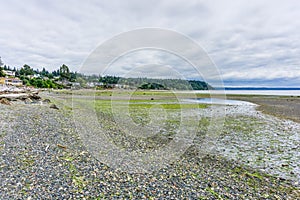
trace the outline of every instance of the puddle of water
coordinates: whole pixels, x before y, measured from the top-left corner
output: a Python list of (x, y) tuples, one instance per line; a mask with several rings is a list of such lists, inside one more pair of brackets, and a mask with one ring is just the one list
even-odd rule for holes
[(196, 103), (209, 104), (226, 105), (253, 105), (251, 106), (257, 105), (250, 102), (237, 100), (220, 99), (216, 98), (198, 98), (196, 99), (188, 99), (185, 101)]

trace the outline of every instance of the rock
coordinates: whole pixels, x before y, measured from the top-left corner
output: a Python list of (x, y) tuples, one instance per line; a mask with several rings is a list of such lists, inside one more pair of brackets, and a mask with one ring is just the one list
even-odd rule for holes
[(38, 93), (9, 93), (5, 94), (2, 94), (0, 98), (5, 98), (9, 101), (22, 101), (26, 104), (38, 104), (42, 101), (41, 97), (36, 94)]
[(51, 104), (53, 105), (50, 105), (50, 108), (58, 110), (60, 109), (54, 104)]
[(30, 94), (29, 97), (30, 99), (37, 100), (41, 100), (41, 97), (35, 94)]
[(27, 95), (21, 95), (13, 98), (23, 101), (25, 101), (27, 99), (29, 99), (29, 96)]
[(23, 100), (25, 104), (31, 104), (33, 101), (29, 98), (27, 98)]
[(11, 105), (11, 103), (8, 99), (4, 98), (2, 98), (1, 100), (0, 98), (0, 103), (6, 105)]
[(31, 104), (41, 104), (41, 102), (37, 100), (32, 100)]
[(46, 103), (47, 103), (47, 104), (52, 102), (48, 99), (45, 99), (41, 102)]

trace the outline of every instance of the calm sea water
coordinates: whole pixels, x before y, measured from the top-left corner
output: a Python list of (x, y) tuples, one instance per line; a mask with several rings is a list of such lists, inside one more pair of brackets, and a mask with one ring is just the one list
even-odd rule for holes
[(191, 91), (189, 92), (204, 94), (234, 94), (253, 95), (269, 95), (288, 96), (299, 96), (300, 98), (300, 89), (294, 90), (290, 90), (286, 89), (282, 90), (278, 90), (272, 89), (273, 90), (267, 89), (266, 90), (260, 89), (246, 90), (240, 89), (242, 90), (236, 89), (234, 90), (210, 90), (202, 91), (204, 90), (198, 91)]
[(226, 105), (252, 105), (250, 106), (257, 105), (246, 101), (234, 100), (223, 99), (213, 98), (198, 98), (196, 99), (189, 99), (185, 100), (185, 101), (193, 103), (209, 104)]

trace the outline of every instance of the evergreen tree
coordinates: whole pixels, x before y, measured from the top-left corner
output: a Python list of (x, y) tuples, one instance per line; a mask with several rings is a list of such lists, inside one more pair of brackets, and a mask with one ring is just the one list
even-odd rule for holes
[(25, 76), (29, 75), (33, 75), (34, 73), (34, 71), (29, 65), (25, 64), (20, 70), (20, 75), (25, 75)]
[(4, 63), (2, 61), (0, 56), (0, 77), (5, 77), (5, 73), (3, 72), (3, 68), (2, 67)]
[(67, 67), (64, 63), (60, 68), (59, 72), (60, 74), (60, 79), (63, 80), (70, 80), (71, 76), (70, 71), (68, 67), (68, 65)]
[(5, 72), (4, 74), (3, 69), (4, 68), (0, 67), (0, 77), (5, 77)]

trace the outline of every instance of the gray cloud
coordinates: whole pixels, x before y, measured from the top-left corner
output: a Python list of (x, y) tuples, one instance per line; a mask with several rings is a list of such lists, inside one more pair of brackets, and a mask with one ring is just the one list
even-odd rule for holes
[[(11, 66), (19, 67), (26, 63), (34, 67), (41, 67), (45, 66), (52, 70), (57, 68), (64, 63), (71, 66), (73, 70), (78, 70), (88, 55), (100, 44), (111, 37), (124, 31), (144, 27), (157, 27), (171, 29), (187, 35), (201, 45), (219, 68), (224, 80), (246, 81), (260, 82), (265, 79), (271, 84), (270, 80), (291, 80), (293, 85), (300, 86), (300, 20), (300, 2), (296, 0), (278, 1), (280, 0), (252, 1), (215, 0), (209, 1), (188, 0), (190, 1), (170, 0), (158, 1), (154, 0), (146, 1), (133, 0), (129, 1), (114, 0), (98, 1), (94, 0), (84, 1), (68, 0), (64, 1), (52, 0), (29, 0), (25, 1), (17, 0), (8, 1), (0, 0), (1, 9), (0, 28), (0, 55), (5, 63)], [(152, 64), (164, 59), (164, 66), (181, 66), (181, 73), (192, 78), (193, 73), (188, 66), (169, 56), (157, 55), (149, 58)], [(139, 62), (137, 56), (128, 61), (121, 69), (123, 73), (126, 68)], [(146, 54), (140, 57), (145, 58)]]

